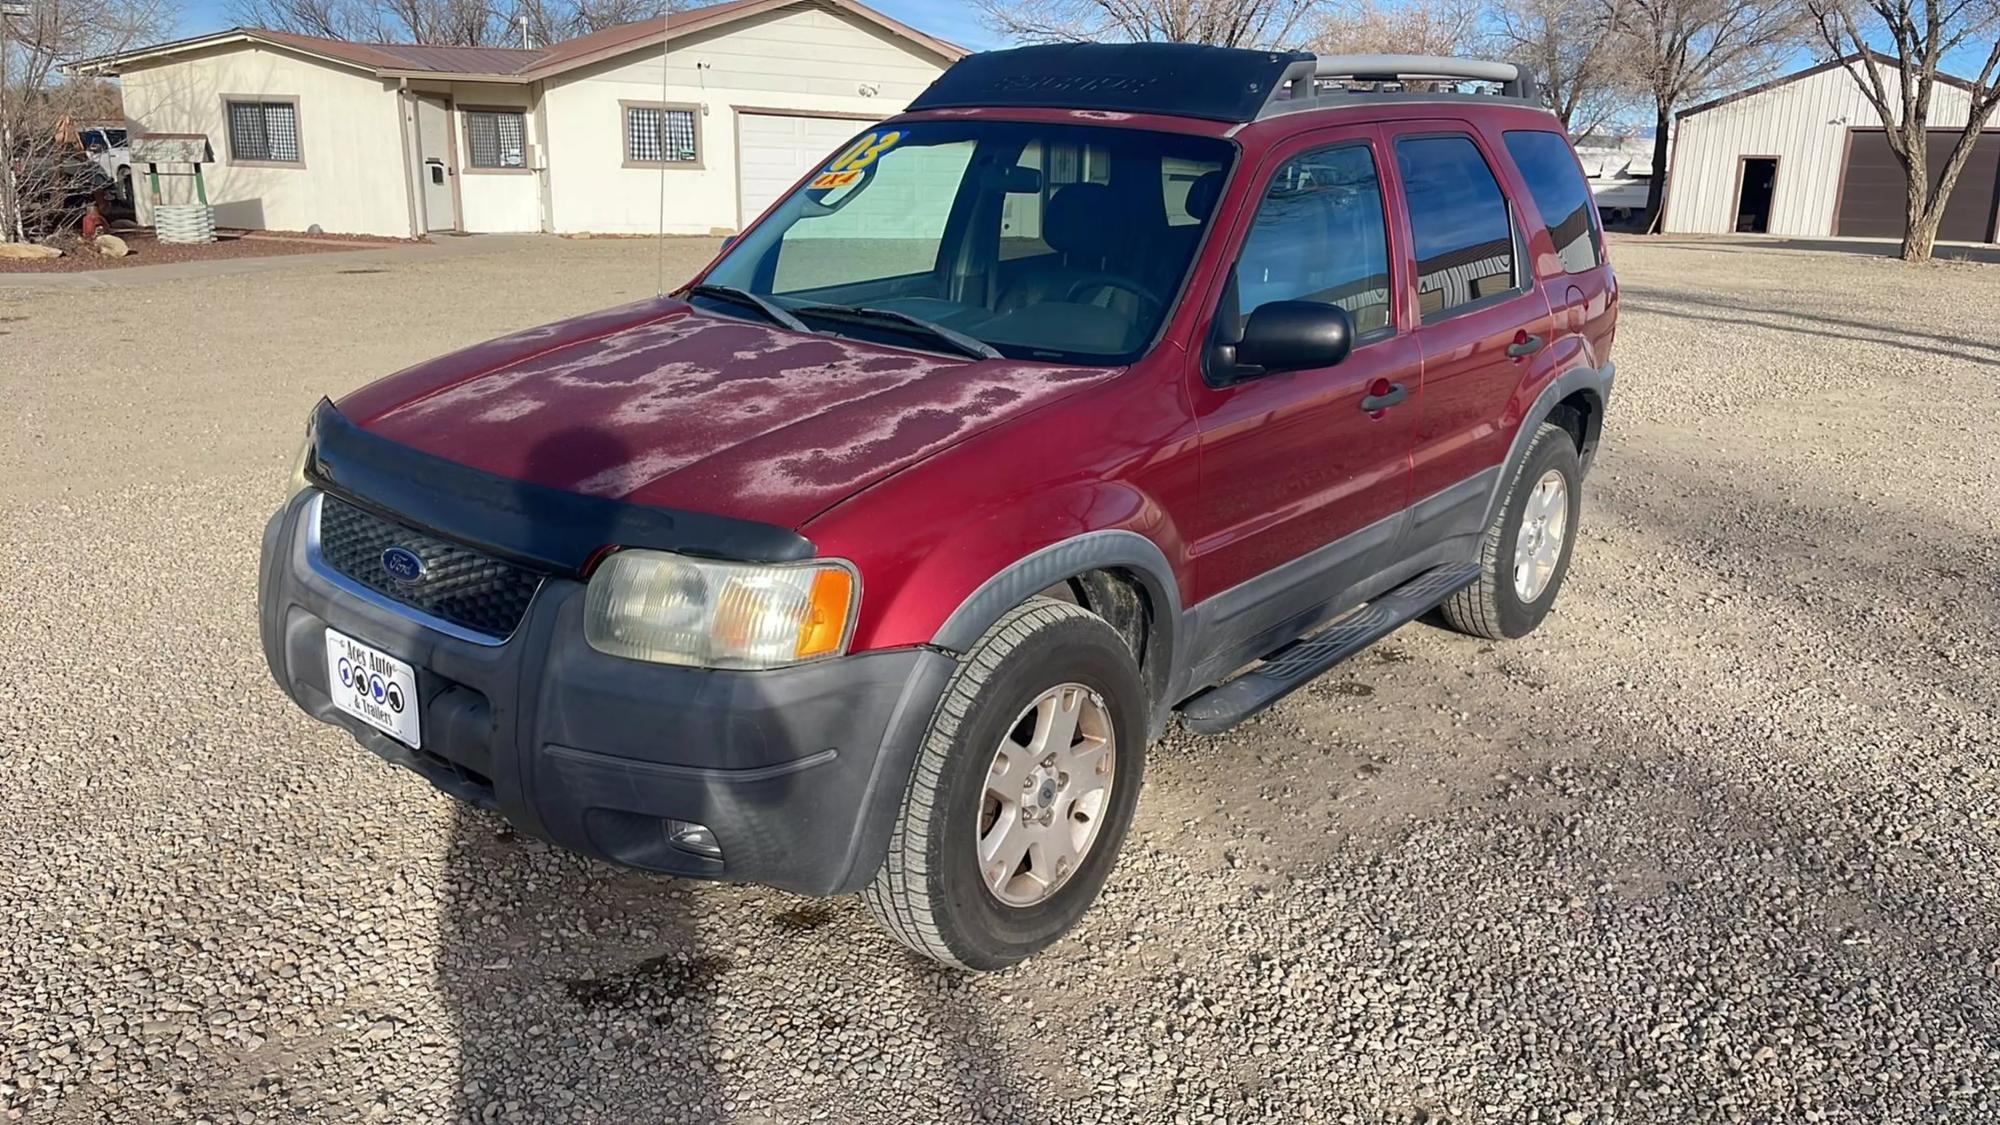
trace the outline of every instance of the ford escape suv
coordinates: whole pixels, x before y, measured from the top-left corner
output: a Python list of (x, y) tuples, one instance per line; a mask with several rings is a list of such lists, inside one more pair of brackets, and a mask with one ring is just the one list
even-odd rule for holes
[(1174, 722), (1208, 733), (1237, 723), (1420, 615), (1485, 638), (1522, 636), (1550, 612), (1576, 544), (1580, 494), (1609, 396), (1618, 295), (1587, 186), (1561, 127), (1512, 65), (1403, 57), (1337, 58), (1174, 45), (1067, 45), (976, 54), (947, 71), (901, 115), (865, 129), (802, 179), (678, 293), (523, 332), (423, 363), (316, 408), (289, 499), (265, 530), (260, 585), (262, 643), (274, 677), (302, 708), (451, 794), (570, 849), (639, 869), (824, 894), (860, 892), (885, 928), (912, 949), (953, 966), (987, 970), (1020, 961), (1075, 924), (1106, 880), (1135, 811), (1148, 745)]

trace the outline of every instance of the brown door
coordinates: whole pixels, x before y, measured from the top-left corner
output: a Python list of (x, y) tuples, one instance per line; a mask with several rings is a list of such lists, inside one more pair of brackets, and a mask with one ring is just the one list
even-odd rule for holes
[[(1904, 233), (1905, 185), (1903, 172), (1882, 130), (1853, 130), (1841, 187), (1835, 233), (1844, 236), (1901, 238)], [(2000, 130), (1983, 132), (1955, 187), (1936, 236), (1943, 241), (1993, 242), (1996, 207), (2000, 207)], [(1932, 130), (1929, 137), (1929, 165), (1934, 185), (1959, 134), (1954, 130)]]

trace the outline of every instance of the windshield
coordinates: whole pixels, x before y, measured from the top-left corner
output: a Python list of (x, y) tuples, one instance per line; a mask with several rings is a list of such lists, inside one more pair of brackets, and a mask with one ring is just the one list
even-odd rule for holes
[[(935, 328), (1011, 357), (1082, 363), (1128, 363), (1148, 346), (1178, 292), (1215, 202), (1235, 148), (1222, 140), (1108, 127), (982, 121), (923, 121), (868, 129), (837, 153), (729, 250), (703, 282), (764, 298), (814, 330), (933, 350), (956, 351)], [(756, 304), (710, 291), (692, 297), (702, 308), (737, 317), (758, 317)]]

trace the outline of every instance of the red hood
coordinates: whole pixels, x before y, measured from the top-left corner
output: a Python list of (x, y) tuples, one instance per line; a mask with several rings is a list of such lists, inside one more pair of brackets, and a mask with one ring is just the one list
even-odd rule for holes
[(1010, 360), (967, 361), (823, 336), (807, 336), (695, 310), (683, 302), (663, 297), (514, 334), (423, 363), (351, 393), (337, 404), (344, 415), (368, 431), (425, 452), (505, 477), (582, 493), (797, 527), (842, 499), (966, 436), (1116, 373), (1116, 369), (1066, 367)]

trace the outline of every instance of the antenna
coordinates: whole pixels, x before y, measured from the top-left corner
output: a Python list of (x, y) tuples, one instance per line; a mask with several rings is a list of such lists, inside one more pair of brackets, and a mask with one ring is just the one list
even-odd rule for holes
[[(656, 297), (664, 296), (666, 289), (666, 250), (664, 236), (666, 212), (667, 162), (668, 158), (665, 104), (668, 100), (671, 23), (671, 9), (662, 12), (662, 42), (660, 96), (662, 107), (657, 113), (656, 120), (660, 135), (658, 139), (661, 161), (658, 184), (659, 207), (656, 234)], [(701, 124), (698, 118), (693, 125), (698, 130)]]
[(518, 17), (521, 39), (521, 49), (532, 49), (533, 45), (531, 39), (529, 15), (523, 14)]

